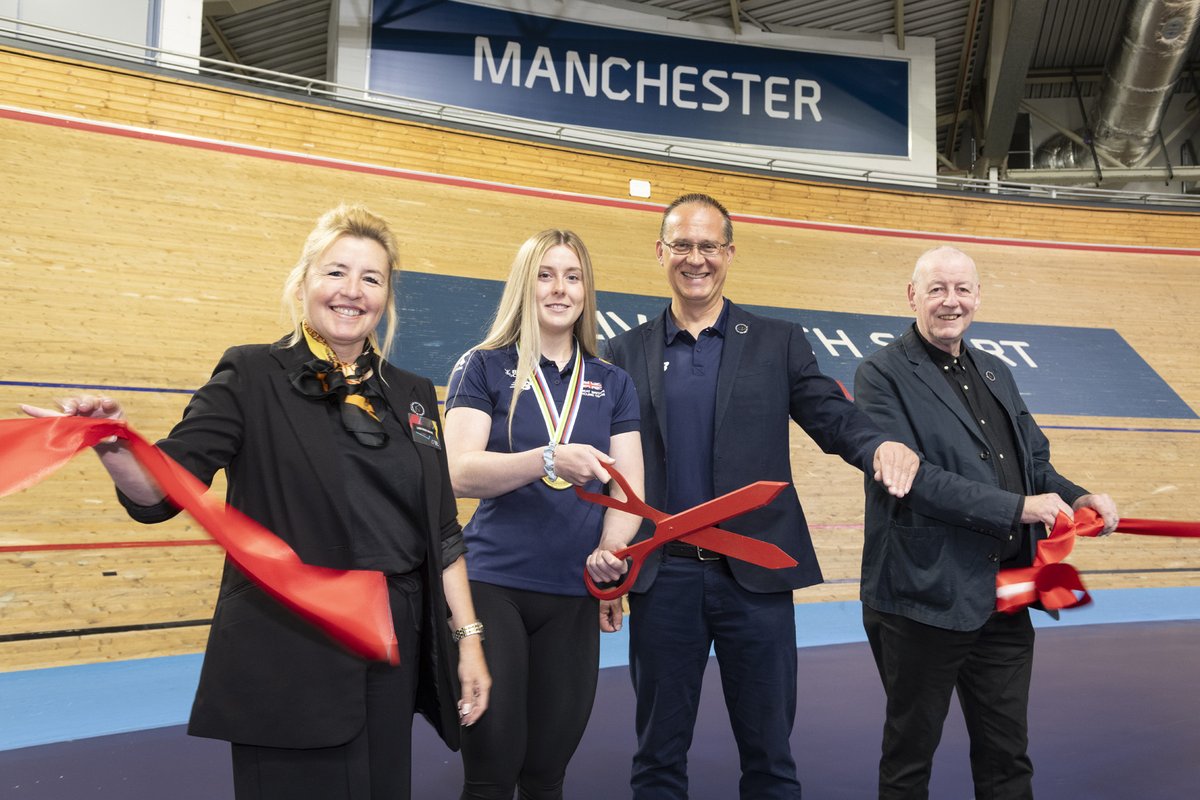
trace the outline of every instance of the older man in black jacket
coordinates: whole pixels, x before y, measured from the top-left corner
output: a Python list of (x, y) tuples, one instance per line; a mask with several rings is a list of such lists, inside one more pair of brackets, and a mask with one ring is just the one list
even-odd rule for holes
[(886, 431), (924, 456), (911, 492), (901, 500), (866, 482), (865, 540), (861, 586), (865, 627), (888, 699), (879, 782), (879, 798), (926, 798), (932, 763), (953, 689), (957, 688), (971, 740), (971, 757), (976, 799), (1032, 798), (1032, 766), (1027, 753), (1027, 710), (1034, 637), (1028, 609), (1010, 615), (995, 612), (997, 572), (1002, 568), (1031, 565), (1037, 543), (1058, 515), (1088, 506), (1103, 516), (1106, 534), (1117, 526), (1117, 508), (1108, 495), (1090, 493), (1058, 474), (1050, 462), (1049, 444), (1025, 406), (1009, 368), (996, 356), (965, 346), (963, 339), (980, 301), (980, 282), (974, 261), (957, 249), (940, 246), (921, 255), (907, 290), (916, 323), (897, 340), (871, 356), (859, 367), (855, 382), (856, 403)]

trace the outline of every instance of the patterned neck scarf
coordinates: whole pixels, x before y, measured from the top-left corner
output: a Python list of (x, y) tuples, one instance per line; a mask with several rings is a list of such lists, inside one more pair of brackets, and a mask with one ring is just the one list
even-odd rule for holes
[(308, 347), (314, 358), (289, 374), (291, 385), (308, 398), (332, 400), (338, 403), (342, 424), (362, 445), (381, 448), (388, 440), (381, 421), (383, 398), (372, 379), (375, 354), (369, 342), (365, 342), (362, 354), (353, 362), (342, 362), (324, 339), (305, 320), (303, 330)]

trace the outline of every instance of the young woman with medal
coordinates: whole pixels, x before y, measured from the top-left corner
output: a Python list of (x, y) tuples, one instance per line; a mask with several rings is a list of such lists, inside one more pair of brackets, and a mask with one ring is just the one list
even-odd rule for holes
[(629, 376), (596, 356), (596, 301), (591, 261), (583, 242), (571, 231), (546, 230), (530, 238), (519, 248), (488, 336), (456, 363), (447, 387), (445, 436), (455, 494), (482, 500), (464, 531), (470, 556), (468, 569), (476, 610), (486, 632), (485, 649), (494, 683), (488, 714), (463, 735), (464, 799), (511, 798), (519, 786), (521, 798), (562, 799), (564, 773), (585, 729), (596, 693), (600, 630), (620, 628), (620, 601), (602, 606), (587, 593), (583, 579), (585, 565), (619, 574), (620, 564), (611, 554), (634, 537), (640, 519), (580, 500), (570, 487), (585, 486), (596, 491), (611, 480), (605, 466), (615, 464), (639, 493), (643, 484), (638, 404)]
[[(295, 324), (291, 333), (273, 344), (240, 345), (227, 350), (207, 383), (196, 391), (177, 426), (157, 446), (206, 483), (225, 469), (229, 504), (271, 529), (307, 564), (332, 568), (377, 570), (385, 573), (400, 665), (365, 662), (273, 598), (227, 559), (190, 720), (189, 734), (231, 741), (235, 797), (239, 800), (340, 800), (409, 797), (413, 711), (424, 713), (453, 748), (458, 744), (460, 727), (474, 724), (487, 708), (489, 681), (462, 555), (464, 547), (442, 442), (437, 438), (437, 399), (431, 381), (390, 365), (385, 358), (396, 325), (391, 276), (397, 265), (397, 241), (384, 220), (360, 206), (339, 206), (320, 217), (284, 287), (284, 303)], [(95, 446), (129, 514), (140, 522), (161, 522), (179, 513), (120, 440)], [(72, 415), (119, 419), (124, 413), (115, 399), (80, 395), (60, 402), (62, 412), (23, 406), (31, 416)], [(375, 331), (382, 318), (387, 332), (380, 348)], [(452, 674), (456, 660), (461, 694)]]

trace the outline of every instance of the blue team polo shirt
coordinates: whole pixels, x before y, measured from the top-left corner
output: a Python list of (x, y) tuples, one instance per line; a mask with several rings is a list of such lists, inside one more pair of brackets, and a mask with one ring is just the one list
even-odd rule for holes
[[(572, 489), (555, 490), (538, 480), (503, 495), (481, 500), (478, 509), (463, 531), (468, 549), (467, 563), (469, 579), (507, 587), (554, 594), (579, 596), (587, 593), (582, 579), (585, 560), (599, 543), (604, 507), (581, 500)], [(470, 407), (490, 414), (492, 422), (487, 449), (494, 452), (517, 452), (546, 447), (549, 437), (538, 403), (528, 382), (519, 394), (512, 425), (512, 444), (508, 437), (508, 415), (517, 366), (517, 350), (511, 346), (502, 350), (471, 350), (458, 360), (448, 382), (445, 408)], [(640, 429), (640, 413), (633, 382), (624, 371), (595, 357), (585, 357), (581, 404), (570, 442), (589, 444), (607, 453), (611, 436)], [(561, 408), (571, 378), (574, 356), (561, 372), (553, 362), (543, 357), (541, 366), (557, 408)], [(588, 491), (602, 491), (599, 481), (590, 482)]]
[(698, 339), (675, 323), (668, 308), (664, 313), (665, 348), (663, 381), (666, 406), (666, 438), (668, 450), (666, 512), (677, 513), (714, 498), (713, 449), (716, 389), (730, 303), (726, 300), (715, 324), (702, 330)]

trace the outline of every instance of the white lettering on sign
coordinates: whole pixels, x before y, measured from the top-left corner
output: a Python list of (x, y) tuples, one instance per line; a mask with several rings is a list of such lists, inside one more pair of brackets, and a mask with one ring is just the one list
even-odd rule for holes
[(1029, 367), (1037, 368), (1037, 363), (1025, 352), (1025, 348), (1030, 347), (1028, 342), (1005, 340), (996, 341), (988, 339), (971, 339), (972, 346), (997, 357), (1011, 367), (1018, 366), (1017, 362), (1006, 355), (1006, 347), (1015, 352)]
[(702, 71), (696, 66), (656, 64), (641, 60), (632, 63), (624, 58), (613, 56), (602, 59), (596, 54), (570, 50), (556, 55), (548, 46), (538, 46), (530, 57), (525, 57), (520, 42), (497, 40), (495, 47), (489, 36), (475, 36), (473, 80), (533, 90), (546, 88), (555, 93), (596, 97), (601, 93), (610, 100), (621, 102), (632, 100), (637, 103), (717, 113), (736, 107), (744, 117), (760, 112), (771, 118), (822, 121), (820, 109), (821, 87), (817, 81), (801, 78), (711, 69)]
[(874, 332), (869, 337), (871, 342), (879, 347), (883, 347), (889, 344), (895, 338), (894, 334), (882, 332)]
[(835, 346), (841, 345), (845, 347), (857, 358), (863, 357), (861, 352), (850, 339), (843, 329), (836, 329), (837, 337), (835, 338), (828, 337), (818, 328), (813, 328), (812, 332), (821, 342), (832, 356), (839, 356)]

